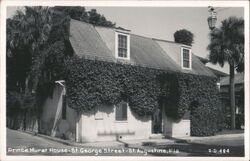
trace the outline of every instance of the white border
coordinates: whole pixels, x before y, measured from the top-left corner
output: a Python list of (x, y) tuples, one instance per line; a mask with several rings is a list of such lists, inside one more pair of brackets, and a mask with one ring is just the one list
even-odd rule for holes
[[(249, 1), (85, 1), (73, 0), (69, 1), (61, 0), (47, 0), (37, 1), (25, 0), (21, 1), (13, 0), (1, 0), (1, 25), (0, 27), (1, 31), (0, 43), (1, 49), (0, 62), (0, 100), (1, 106), (0, 111), (1, 125), (0, 123), (1, 131), (1, 141), (0, 139), (1, 147), (0, 160), (21, 160), (25, 161), (32, 160), (40, 160), (44, 161), (51, 160), (105, 160), (133, 160), (172, 160), (192, 160), (196, 161), (205, 160), (223, 160), (230, 161), (245, 160), (249, 160)], [(86, 6), (127, 6), (134, 7), (132, 6), (143, 7), (205, 7), (209, 6), (224, 7), (244, 7), (245, 31), (245, 97), (245, 157), (99, 157), (63, 156), (65, 157), (57, 156), (6, 156), (6, 114), (5, 116), (6, 110), (4, 107), (6, 107), (6, 95), (5, 91), (6, 87), (6, 63), (5, 59), (6, 47), (6, 10), (7, 6), (25, 6), (28, 5), (56, 6), (54, 5), (63, 6), (77, 6), (81, 5)]]

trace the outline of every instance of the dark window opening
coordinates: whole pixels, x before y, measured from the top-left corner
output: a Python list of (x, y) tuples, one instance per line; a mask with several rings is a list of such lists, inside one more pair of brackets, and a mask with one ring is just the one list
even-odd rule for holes
[(116, 106), (116, 121), (123, 121), (127, 120), (127, 103), (120, 103), (120, 104)]

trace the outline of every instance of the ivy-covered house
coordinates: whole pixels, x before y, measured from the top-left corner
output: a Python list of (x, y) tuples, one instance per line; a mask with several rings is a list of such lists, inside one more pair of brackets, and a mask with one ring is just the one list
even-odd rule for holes
[(145, 37), (133, 34), (131, 31), (121, 28), (113, 28), (94, 26), (90, 24), (74, 20), (70, 21), (70, 43), (73, 50), (74, 56), (66, 62), (67, 71), (65, 79), (56, 81), (52, 96), (47, 98), (43, 105), (43, 111), (40, 124), (40, 131), (46, 134), (59, 137), (75, 139), (78, 142), (88, 142), (114, 140), (139, 139), (146, 139), (152, 137), (156, 134), (163, 136), (176, 136), (197, 135), (201, 136), (208, 135), (212, 135), (219, 129), (220, 115), (218, 92), (216, 85), (216, 77), (192, 52), (191, 46), (181, 44), (169, 41)]

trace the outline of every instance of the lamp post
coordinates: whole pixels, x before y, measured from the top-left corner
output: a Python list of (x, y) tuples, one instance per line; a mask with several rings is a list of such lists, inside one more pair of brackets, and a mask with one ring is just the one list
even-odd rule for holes
[(217, 19), (216, 12), (215, 12), (213, 7), (209, 6), (208, 8), (210, 8), (208, 10), (210, 14), (207, 20), (208, 21), (208, 25), (210, 29), (211, 30), (212, 30), (216, 27), (215, 26)]

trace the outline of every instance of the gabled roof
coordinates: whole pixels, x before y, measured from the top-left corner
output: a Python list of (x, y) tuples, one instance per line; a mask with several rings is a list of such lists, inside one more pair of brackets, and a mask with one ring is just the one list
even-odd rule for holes
[[(133, 65), (137, 65), (159, 69), (177, 72), (189, 73), (193, 74), (210, 76), (215, 77), (215, 75), (192, 53), (192, 70), (186, 70), (182, 69), (177, 60), (173, 59), (173, 54), (180, 54), (180, 47), (184, 45), (182, 44), (140, 36), (134, 34), (130, 34), (130, 60), (123, 62)], [(105, 61), (113, 62), (117, 62), (117, 59), (115, 57), (115, 28), (111, 28), (94, 26), (90, 24), (71, 19), (70, 28), (70, 41), (73, 49), (76, 54), (81, 57), (93, 59), (99, 59)]]
[(208, 63), (210, 61), (206, 58), (202, 58), (204, 57), (197, 56), (197, 59), (198, 57), (200, 61), (204, 64)]
[(217, 77), (223, 77), (228, 76), (228, 74), (218, 70), (214, 69), (210, 67), (207, 68), (212, 71)]

